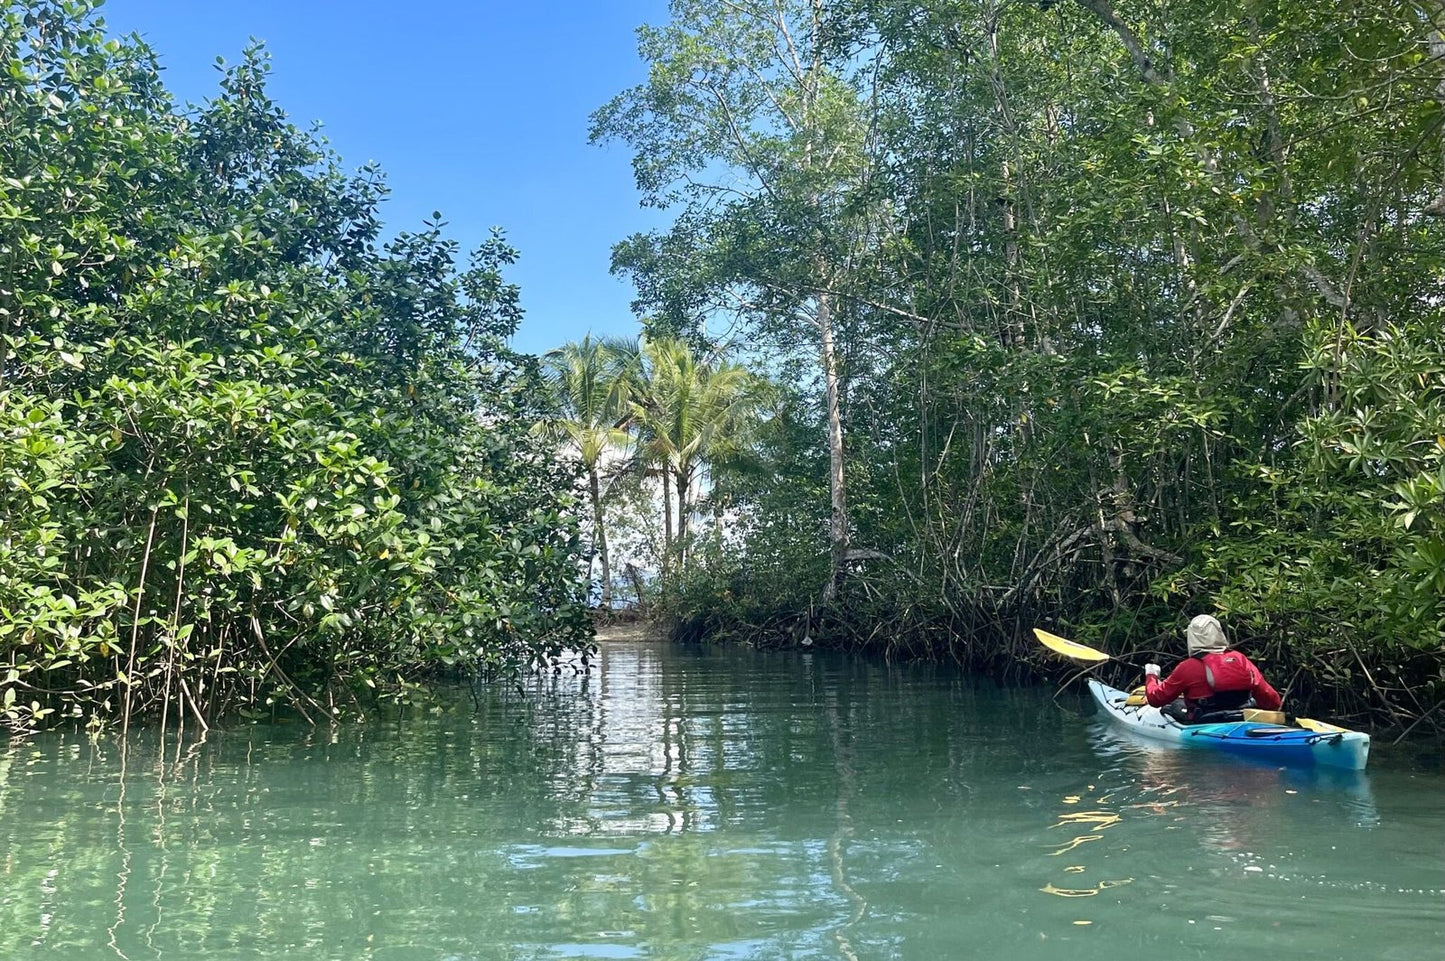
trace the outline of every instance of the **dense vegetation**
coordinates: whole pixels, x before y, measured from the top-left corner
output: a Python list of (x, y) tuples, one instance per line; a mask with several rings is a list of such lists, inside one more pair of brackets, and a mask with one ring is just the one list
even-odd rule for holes
[[(266, 58), (252, 49), (200, 108), (174, 104), (144, 43), (107, 38), (85, 3), (4, 4), (0, 53), (0, 713), (12, 727), (149, 714), (202, 726), (227, 708), (284, 702), (315, 718), (443, 667), (507, 673), (585, 638), (577, 518), (587, 524), (607, 606), (614, 584), (643, 585), (621, 555), (661, 573), (653, 588), (687, 629), (775, 644), (805, 640), (998, 667), (1029, 655), (1025, 629), (1039, 622), (1111, 648), (1174, 651), (1186, 615), (1212, 609), (1280, 684), (1340, 715), (1369, 710), (1410, 724), (1445, 699), (1445, 6), (1187, 1), (1167, 9), (1120, 0), (960, 4), (890, 0), (675, 0), (669, 24), (639, 32), (650, 78), (597, 111), (592, 136), (630, 145), (644, 201), (676, 211), (670, 229), (623, 240), (613, 263), (635, 282), (647, 332), (639, 343), (582, 341), (536, 365), (506, 348), (520, 312), (504, 271), (515, 255), (499, 235), (464, 260), (436, 223), (382, 242), (379, 172), (346, 173), (318, 136), (296, 129), (266, 94)], [(580, 455), (580, 480), (552, 454), (561, 438)]]
[(267, 61), (257, 49), (224, 73), (218, 97), (198, 108), (178, 108), (160, 84), (154, 56), (140, 41), (109, 39), (84, 3), (7, 3), (0, 18), (0, 666), (0, 711), (19, 729), (69, 716), (97, 723), (144, 713), (203, 727), (221, 710), (284, 702), (312, 718), (335, 713), (367, 693), (402, 695), (419, 675), (442, 667), (503, 673), (549, 657), (587, 636), (571, 512), (573, 478), (528, 431), (539, 415), (536, 365), (505, 346), (519, 318), (516, 290), (502, 275), (515, 253), (497, 236), (463, 263), (436, 224), (381, 244), (378, 209), (386, 188), (372, 168), (349, 176), (315, 135), (296, 129), (266, 94)]
[(672, 228), (620, 242), (613, 263), (636, 281), (651, 332), (704, 339), (723, 322), (788, 391), (756, 447), (767, 469), (713, 469), (708, 506), (732, 523), (699, 527), (672, 604), (688, 622), (766, 642), (804, 637), (983, 664), (1004, 664), (1026, 650), (1025, 628), (1039, 622), (1114, 649), (1180, 650), (1177, 631), (1189, 614), (1211, 609), (1284, 688), (1342, 715), (1368, 709), (1409, 724), (1445, 700), (1445, 66), (1445, 8), (1436, 0), (1395, 4), (1189, 1), (1164, 7), (1125, 0), (947, 3), (930, 0), (674, 0), (669, 24), (639, 31), (650, 78), (597, 111), (593, 138), (630, 144), (644, 201), (676, 211)]

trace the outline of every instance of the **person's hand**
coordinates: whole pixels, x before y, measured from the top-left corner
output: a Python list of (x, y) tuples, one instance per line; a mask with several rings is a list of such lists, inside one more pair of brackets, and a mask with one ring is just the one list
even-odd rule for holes
[(1161, 671), (1160, 665), (1153, 663), (1147, 663), (1144, 667), (1144, 672), (1147, 677), (1157, 677), (1160, 675)]

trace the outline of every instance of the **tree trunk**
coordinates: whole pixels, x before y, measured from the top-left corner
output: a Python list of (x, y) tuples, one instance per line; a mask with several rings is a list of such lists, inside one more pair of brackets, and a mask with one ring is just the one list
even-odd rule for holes
[(676, 546), (678, 566), (678, 572), (681, 573), (685, 566), (685, 560), (688, 547), (687, 541), (690, 509), (688, 498), (690, 486), (690, 472), (679, 470), (674, 478), (677, 496), (677, 527)]
[[(1429, 55), (1439, 76), (1436, 88), (1436, 98), (1441, 107), (1445, 110), (1445, 2), (1436, 1), (1427, 8), (1430, 25), (1427, 42)], [(1440, 148), (1442, 167), (1442, 185), (1439, 194), (1425, 209), (1425, 213), (1435, 216), (1445, 216), (1445, 129), (1440, 132)]]
[(664, 518), (664, 541), (661, 565), (664, 585), (667, 581), (671, 566), (673, 550), (673, 536), (670, 470), (664, 465), (660, 471), (662, 484), (662, 499)]
[(830, 295), (820, 294), (817, 299), (816, 320), (820, 333), (820, 360), (825, 377), (830, 469), (831, 514), (829, 527), (831, 555), (830, 575), (823, 591), (823, 600), (835, 598), (843, 572), (849, 547), (849, 527), (845, 491), (843, 432), (841, 418), (839, 365), (835, 347)]
[[(1015, 171), (1006, 159), (1001, 165), (998, 201), (1001, 210), (1005, 249), (1005, 282), (1008, 292), (1008, 301), (1000, 327), (1000, 341), (1005, 348), (1018, 349), (1024, 345), (1023, 304), (1020, 274), (1020, 238), (1012, 178)], [(1001, 71), (998, 35), (1000, 17), (996, 8), (990, 8), (987, 39), (990, 60), (989, 75), (998, 123), (1010, 141), (1016, 141), (1018, 128), (1008, 103), (1007, 91)]]
[(605, 533), (604, 516), (601, 503), (600, 482), (595, 465), (589, 472), (590, 493), (594, 517), (594, 549), (600, 560), (601, 574), (601, 584), (600, 605), (603, 610), (610, 610), (612, 597), (608, 546)]

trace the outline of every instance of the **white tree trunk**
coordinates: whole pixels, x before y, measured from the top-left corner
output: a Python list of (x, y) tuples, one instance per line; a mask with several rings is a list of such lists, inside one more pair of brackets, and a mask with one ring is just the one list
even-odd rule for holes
[(830, 600), (835, 596), (843, 573), (849, 547), (849, 526), (846, 501), (844, 439), (841, 415), (839, 363), (835, 346), (831, 300), (828, 294), (820, 294), (817, 299), (815, 318), (820, 334), (820, 362), (824, 373), (828, 427), (828, 444), (830, 459), (830, 477), (831, 511), (829, 528), (831, 561), (829, 578), (823, 590), (823, 600)]
[(594, 517), (594, 548), (600, 562), (601, 578), (600, 607), (604, 610), (610, 610), (612, 596), (610, 567), (604, 521), (604, 514), (601, 502), (600, 481), (597, 470), (594, 466), (589, 472), (589, 485)]

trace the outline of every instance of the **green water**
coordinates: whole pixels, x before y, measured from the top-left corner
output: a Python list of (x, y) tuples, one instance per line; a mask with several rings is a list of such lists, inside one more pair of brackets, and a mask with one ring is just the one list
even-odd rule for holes
[(611, 644), (588, 676), (539, 679), (528, 692), (457, 693), (442, 710), (326, 731), (288, 725), (238, 727), (183, 746), (133, 740), (124, 757), (115, 744), (58, 736), (0, 749), (0, 959), (726, 959), (760, 958), (925, 959), (1264, 958), (1429, 961), (1445, 953), (1445, 779), (1438, 755), (1378, 747), (1367, 775), (1322, 778), (1133, 744), (1074, 714), (1084, 702), (1044, 690), (999, 691), (936, 667), (893, 667), (826, 657)]

